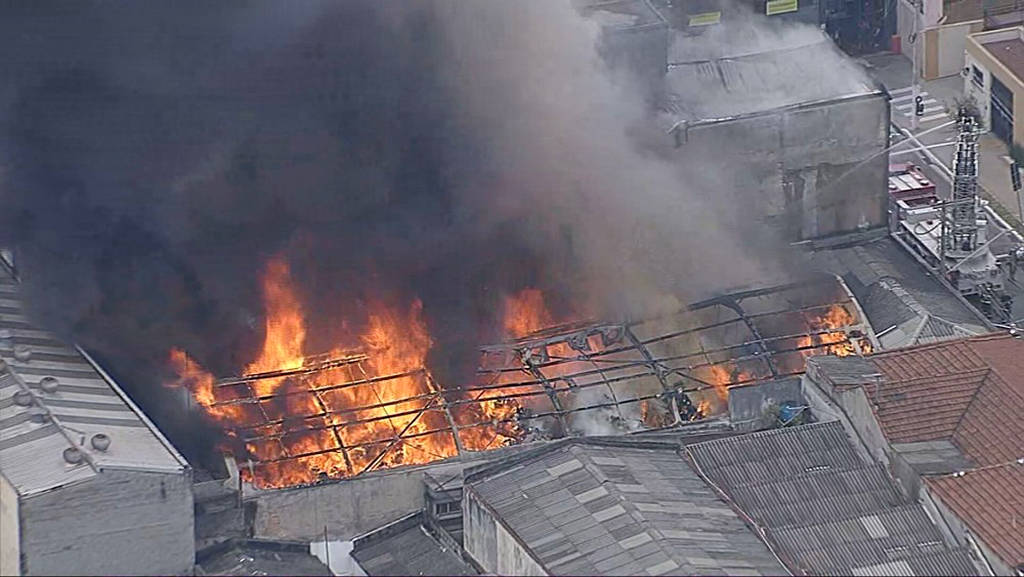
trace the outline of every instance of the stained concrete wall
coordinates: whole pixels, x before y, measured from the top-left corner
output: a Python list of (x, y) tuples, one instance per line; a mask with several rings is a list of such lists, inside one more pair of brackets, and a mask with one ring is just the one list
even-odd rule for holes
[(20, 549), (19, 540), (20, 536), (18, 496), (12, 485), (0, 474), (0, 575), (13, 576), (20, 575)]
[(247, 493), (245, 500), (255, 505), (254, 534), (256, 538), (302, 541), (322, 540), (325, 524), (331, 539), (349, 540), (425, 507), (424, 473), (428, 473), (436, 479), (445, 479), (460, 475), (464, 468), (501, 457), (505, 453), (500, 449), (489, 453), (464, 454), (462, 460), (371, 473), (353, 478), (312, 486)]
[(670, 33), (667, 24), (653, 24), (631, 29), (611, 29), (602, 31), (598, 51), (613, 70), (628, 71), (636, 76), (645, 90), (645, 96), (652, 101), (656, 101), (660, 98), (664, 85), (664, 76), (667, 70)]
[(424, 507), (423, 469), (409, 469), (364, 476), (316, 486), (262, 492), (247, 501), (255, 502), (254, 538), (302, 541), (323, 540), (324, 526), (332, 539), (349, 540)]
[(481, 504), (470, 487), (464, 491), (463, 503), (464, 519), (464, 549), (488, 573), (500, 575), (544, 576), (548, 574), (526, 549), (490, 512), (485, 506)]
[(752, 431), (774, 426), (776, 417), (769, 409), (773, 407), (778, 407), (783, 403), (789, 401), (802, 405), (801, 381), (799, 377), (769, 381), (756, 384), (730, 388), (728, 400), (729, 410), (729, 418), (734, 428), (740, 431)]
[(476, 498), (471, 489), (465, 488), (463, 499), (463, 511), (464, 533), (463, 542), (464, 550), (487, 572), (496, 573), (498, 564), (497, 523), (490, 513)]
[(881, 152), (888, 145), (889, 103), (883, 92), (874, 92), (708, 123), (693, 123), (674, 136), (680, 161), (704, 168), (703, 173), (717, 175), (715, 194), (724, 196), (735, 212), (736, 222), (757, 222), (757, 227), (771, 227), (785, 239), (791, 241), (827, 236), (886, 224), (888, 159)]
[(194, 568), (193, 504), (191, 472), (172, 474), (108, 470), (86, 481), (22, 499), (20, 518), (24, 575), (190, 575)]
[(1018, 574), (1005, 563), (988, 548), (985, 543), (972, 534), (970, 530), (955, 513), (946, 507), (944, 503), (929, 491), (927, 485), (923, 485), (919, 499), (930, 516), (947, 536), (951, 535), (957, 545), (973, 549), (982, 555), (994, 574), (1009, 576)]

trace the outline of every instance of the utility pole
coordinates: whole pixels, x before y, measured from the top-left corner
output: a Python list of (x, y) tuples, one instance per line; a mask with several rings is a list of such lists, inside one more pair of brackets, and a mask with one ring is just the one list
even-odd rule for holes
[(1019, 213), (1018, 214), (1018, 220), (1022, 223), (1024, 223), (1024, 194), (1022, 194), (1022, 186), (1020, 172), (1020, 168), (1016, 161), (1011, 164), (1011, 181), (1014, 192), (1015, 191), (1017, 199)]
[(912, 102), (911, 127), (912, 131), (917, 132), (919, 125), (917, 110), (920, 96), (919, 75), (919, 43), (918, 30), (919, 12), (923, 4), (924, 0), (912, 0), (913, 14), (913, 24), (911, 38), (913, 46), (912, 71)]

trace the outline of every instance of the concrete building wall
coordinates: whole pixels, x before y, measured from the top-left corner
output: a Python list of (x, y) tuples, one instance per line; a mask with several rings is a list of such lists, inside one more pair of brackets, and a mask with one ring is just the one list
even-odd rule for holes
[(965, 22), (941, 26), (936, 29), (936, 51), (937, 55), (936, 72), (936, 77), (947, 77), (961, 74), (964, 67), (966, 40), (968, 35), (983, 30), (983, 21), (978, 21)]
[(682, 162), (696, 161), (712, 168), (707, 173), (722, 175), (719, 194), (730, 195), (737, 223), (750, 221), (751, 215), (764, 226), (773, 227), (787, 240), (801, 240), (885, 225), (887, 206), (887, 157), (879, 153), (888, 145), (889, 103), (884, 94), (880, 92), (787, 108), (766, 113), (689, 126), (675, 138)]
[(500, 523), (496, 525), (497, 543), (497, 574), (502, 575), (533, 576), (544, 576), (548, 573), (539, 565), (519, 542), (500, 524)]
[(436, 478), (447, 478), (459, 475), (463, 469), (491, 456), (481, 454), (478, 459), (470, 458), (460, 461), (378, 472), (320, 485), (256, 492), (246, 496), (246, 502), (255, 504), (254, 537), (258, 538), (303, 541), (322, 540), (325, 524), (330, 538), (344, 540), (353, 538), (423, 508), (425, 504), (423, 475), (428, 472)]
[[(989, 130), (991, 126), (991, 104), (990, 97), (992, 75), (989, 69), (990, 61), (983, 59), (978, 59), (973, 50), (965, 48), (965, 66), (968, 72), (964, 80), (964, 95), (973, 101), (977, 107), (984, 127)], [(980, 71), (981, 79), (976, 75), (975, 70)]]
[(548, 574), (519, 541), (499, 522), (495, 519), (487, 508), (480, 503), (470, 488), (464, 492), (463, 502), (464, 520), (464, 549), (487, 572), (499, 575), (543, 576)]
[(984, 557), (984, 560), (995, 575), (1003, 575), (1007, 576), (1018, 575), (1012, 569), (997, 556), (981, 541), (974, 536), (962, 520), (928, 490), (927, 485), (923, 485), (920, 493), (919, 500), (932, 518), (947, 536), (951, 535), (956, 544), (972, 549)]
[(981, 109), (982, 119), (986, 127), (991, 128), (991, 97), (992, 77), (998, 78), (1013, 94), (1013, 115), (1014, 119), (1013, 140), (1015, 144), (1024, 144), (1024, 79), (1019, 78), (1003, 64), (997, 61), (985, 47), (983, 43), (1017, 38), (1024, 40), (1024, 28), (1018, 27), (977, 33), (969, 35), (966, 42), (965, 57), (965, 65), (978, 67), (985, 74), (985, 81), (983, 86), (972, 85), (971, 72), (965, 80), (965, 92), (973, 97)]
[(20, 575), (20, 547), (19, 502), (17, 493), (4, 476), (0, 474), (0, 575), (9, 576), (15, 576)]
[(190, 472), (175, 474), (108, 470), (89, 480), (23, 499), (21, 503), (21, 540), (25, 575), (191, 575), (194, 566), (193, 503)]
[(729, 419), (735, 429), (739, 431), (752, 431), (774, 426), (776, 416), (770, 409), (788, 401), (803, 404), (800, 378), (789, 378), (730, 388), (728, 397)]
[(490, 513), (476, 498), (471, 489), (467, 487), (464, 491), (463, 502), (463, 514), (464, 530), (463, 543), (464, 549), (486, 572), (497, 573), (498, 561), (498, 551), (497, 522)]
[(918, 19), (917, 28), (920, 43), (917, 53), (920, 77), (927, 80), (959, 74), (963, 67), (964, 58), (963, 51), (968, 34), (983, 30), (985, 23), (981, 20), (965, 20), (944, 24), (943, 0), (924, 0), (924, 12), (915, 9), (914, 3), (908, 0), (900, 0), (898, 4), (897, 19), (897, 32), (900, 37), (900, 50), (907, 58), (914, 59), (914, 44), (912, 40), (915, 13)]

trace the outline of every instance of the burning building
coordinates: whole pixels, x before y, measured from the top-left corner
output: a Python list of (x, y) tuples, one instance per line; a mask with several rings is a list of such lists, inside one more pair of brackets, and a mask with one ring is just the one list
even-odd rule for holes
[(480, 459), (491, 459), (517, 447), (576, 435), (619, 435), (676, 428), (691, 422), (717, 418), (728, 412), (729, 389), (803, 372), (803, 358), (814, 353), (859, 354), (877, 346), (872, 330), (843, 284), (834, 278), (719, 296), (656, 318), (618, 321), (578, 320), (560, 323), (546, 308), (542, 292), (530, 288), (506, 298), (503, 309), (505, 342), (480, 347), (475, 383), (439, 383), (424, 361), (431, 341), (417, 301), (404, 308), (372, 307), (364, 330), (327, 353), (307, 350), (304, 332), (308, 314), (294, 297), (286, 264), (275, 259), (265, 276), (266, 336), (260, 354), (234, 377), (215, 378), (179, 349), (171, 352), (171, 363), (180, 378), (170, 386), (188, 388), (198, 409), (225, 432), (221, 444), (244, 495), (257, 503), (257, 524), (270, 535), (291, 538), (316, 534), (309, 517), (290, 514), (285, 524), (274, 511), (298, 507), (290, 487), (306, 486), (318, 504), (361, 501), (360, 497), (341, 498), (339, 494), (369, 490), (401, 496), (390, 503), (360, 504), (360, 513), (331, 515), (357, 525), (336, 528), (349, 534), (415, 507), (423, 493), (401, 487), (418, 481), (427, 465), (455, 470)]
[[(324, 532), (350, 536), (421, 506), (423, 472), (445, 473), (555, 438), (668, 430), (725, 415), (731, 389), (802, 372), (804, 356), (815, 353), (855, 354), (876, 346), (872, 331), (842, 282), (801, 283), (716, 296), (687, 307), (677, 304), (749, 285), (761, 266), (785, 270), (769, 247), (731, 238), (770, 219), (789, 239), (813, 237), (876, 223), (871, 155), (885, 146), (885, 97), (863, 82), (825, 84), (827, 94), (770, 100), (753, 76), (743, 90), (687, 84), (687, 69), (705, 81), (707, 66), (673, 58), (668, 74), (675, 141), (694, 160), (713, 155), (706, 171), (726, 180), (690, 188), (660, 133), (653, 153), (645, 140), (651, 119), (631, 88), (617, 85), (594, 49), (603, 25), (580, 17), (569, 3), (464, 3), (438, 1), (401, 10), (379, 3), (304, 4), (267, 17), (230, 6), (199, 21), (188, 9), (144, 10), (113, 19), (88, 5), (76, 5), (62, 37), (45, 14), (25, 8), (0, 26), (12, 26), (10, 55), (39, 54), (39, 60), (11, 62), (19, 82), (11, 91), (5, 143), (19, 160), (2, 173), (11, 208), (0, 213), (0, 241), (18, 246), (43, 319), (148, 378), (163, 361), (175, 374), (168, 386), (189, 393), (195, 413), (222, 434), (214, 439), (187, 429), (180, 436), (228, 456), (229, 477), (255, 507), (256, 534), (309, 539)], [(577, 3), (576, 7), (635, 43), (646, 70), (661, 70), (664, 24), (647, 2)], [(763, 83), (816, 61), (818, 46), (810, 46), (795, 65), (786, 51), (756, 62)], [(710, 218), (718, 203), (751, 211), (740, 228)], [(741, 59), (718, 62), (715, 77), (736, 80)], [(141, 384), (137, 390), (155, 411), (171, 405)], [(108, 39), (102, 50), (82, 51), (94, 35)], [(165, 42), (138, 41), (153, 32)]]

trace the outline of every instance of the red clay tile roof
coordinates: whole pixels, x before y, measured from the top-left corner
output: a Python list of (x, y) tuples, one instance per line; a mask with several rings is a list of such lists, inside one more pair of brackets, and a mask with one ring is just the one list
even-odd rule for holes
[[(1024, 340), (1004, 335), (990, 335), (880, 353), (869, 357), (885, 378), (875, 400), (874, 410), (884, 433), (891, 443), (950, 439), (977, 468), (959, 477), (926, 478), (926, 482), (938, 498), (952, 510), (1002, 559), (1013, 567), (1024, 562), (1024, 465), (1015, 462), (1024, 456)], [(874, 396), (869, 385), (866, 391), (870, 397)]]
[(894, 383), (909, 379), (957, 374), (972, 370), (989, 368), (985, 360), (974, 351), (968, 339), (946, 341), (915, 347), (882, 352), (869, 357), (885, 376), (887, 381)]
[(869, 357), (885, 377), (877, 396), (869, 388), (868, 395), (874, 398), (877, 418), (890, 443), (951, 439), (967, 457), (980, 466), (1002, 463), (1024, 456), (1024, 340), (998, 334), (883, 352)]
[(877, 398), (876, 415), (886, 437), (891, 443), (906, 443), (951, 438), (980, 387), (990, 373), (990, 369), (974, 369), (964, 373), (930, 377), (923, 377), (901, 381), (888, 381), (882, 385)]
[[(978, 391), (953, 435), (953, 441), (965, 455), (979, 466), (995, 465), (1024, 457), (1024, 372), (1015, 376), (1016, 386), (1011, 385), (1000, 374), (993, 370)], [(1024, 533), (1024, 524), (1020, 529)]]
[(926, 479), (927, 484), (935, 495), (959, 517), (967, 523), (976, 535), (1012, 568), (1024, 563), (1024, 465), (1011, 462), (1000, 466), (967, 472), (961, 477), (950, 476)]

